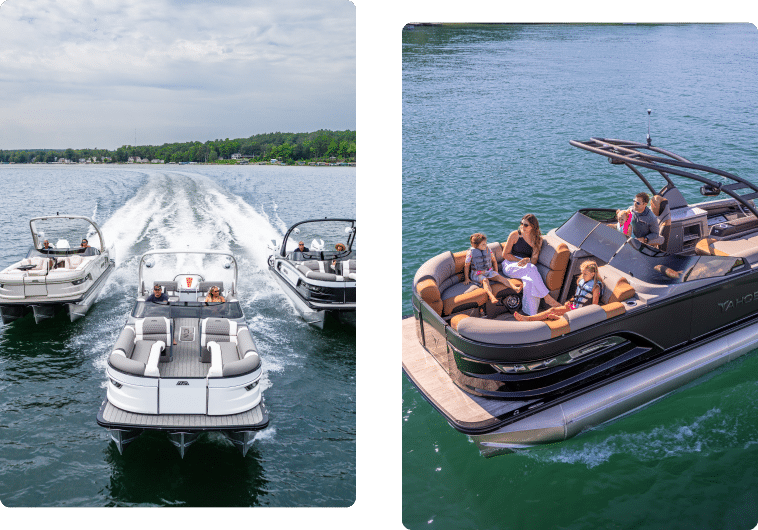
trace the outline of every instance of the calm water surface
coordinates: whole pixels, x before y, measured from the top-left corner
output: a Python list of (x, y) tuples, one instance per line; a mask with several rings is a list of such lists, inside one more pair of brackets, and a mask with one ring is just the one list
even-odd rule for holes
[[(643, 184), (629, 171), (569, 145), (569, 140), (602, 137), (646, 141), (648, 108), (652, 108), (651, 135), (654, 145), (758, 182), (758, 30), (750, 25), (638, 26), (561, 26), (469, 26), (421, 28), (403, 32), (403, 314), (411, 314), (410, 292), (413, 274), (424, 261), (446, 250), (465, 250), (471, 233), (482, 230), (493, 241), (503, 241), (525, 213), (535, 212), (545, 233), (582, 207), (627, 208)], [(755, 351), (650, 406), (564, 443), (484, 460), (467, 437), (452, 429), (403, 376), (403, 522), (407, 528), (501, 529), (558, 528), (753, 528), (758, 521), (758, 411), (758, 355)], [(690, 202), (703, 201), (694, 185), (682, 190)], [(652, 183), (659, 188), (664, 184), (660, 177)]]
[[(318, 331), (302, 321), (266, 269), (267, 242), (282, 235), (291, 224), (309, 217), (355, 217), (355, 168), (325, 168), (172, 166), (150, 167), (118, 166), (5, 166), (0, 166), (3, 194), (0, 211), (2, 268), (25, 255), (31, 243), (28, 218), (59, 212), (91, 216), (100, 226), (107, 246), (114, 245), (116, 269), (86, 317), (72, 324), (64, 313), (36, 326), (31, 317), (0, 327), (0, 500), (6, 506), (351, 506), (355, 499), (355, 328), (334, 325)], [(105, 394), (106, 360), (136, 296), (137, 262), (143, 251), (166, 247), (224, 249), (233, 251), (240, 266), (239, 298), (263, 361), (264, 397), (271, 420), (245, 458), (219, 434), (204, 434), (189, 448), (183, 460), (164, 434), (144, 433), (120, 455), (105, 430), (94, 421)]]

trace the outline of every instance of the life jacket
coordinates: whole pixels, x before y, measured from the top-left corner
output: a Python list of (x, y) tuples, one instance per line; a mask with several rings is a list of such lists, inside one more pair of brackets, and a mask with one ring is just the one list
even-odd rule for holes
[[(596, 279), (585, 282), (583, 278), (578, 281), (574, 299), (574, 306), (581, 307), (592, 303), (592, 292), (596, 284)], [(600, 284), (601, 295), (602, 297), (602, 282)]]
[(491, 252), (489, 248), (484, 251), (477, 248), (470, 248), (471, 256), (471, 265), (474, 271), (486, 271), (491, 269), (492, 265)]

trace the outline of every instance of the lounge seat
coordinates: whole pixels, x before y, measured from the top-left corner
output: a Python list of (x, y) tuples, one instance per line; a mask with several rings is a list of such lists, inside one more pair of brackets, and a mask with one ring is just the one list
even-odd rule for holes
[(151, 377), (159, 377), (158, 362), (168, 359), (167, 345), (171, 345), (170, 321), (163, 317), (150, 317), (136, 321), (134, 328), (128, 326), (123, 329), (109, 358), (109, 364), (120, 371), (136, 375)]
[[(463, 275), (466, 251), (456, 252), (446, 252), (427, 261), (418, 271), (414, 279), (414, 285), (421, 298), (441, 316), (447, 316), (483, 305), (489, 300), (483, 288), (472, 282), (467, 285), (463, 283)], [(561, 288), (570, 255), (568, 247), (561, 241), (546, 234), (537, 266), (550, 292), (555, 292)], [(501, 297), (507, 294), (521, 292), (522, 282), (516, 279), (510, 279), (508, 287), (496, 281), (490, 283), (495, 296)], [(503, 258), (503, 246), (499, 243), (493, 242), (487, 245), (494, 254), (499, 267)]]
[(700, 239), (696, 245), (695, 250), (697, 255), (714, 256), (723, 256), (742, 257), (753, 263), (758, 260), (758, 234), (751, 237), (742, 239), (724, 240), (719, 240), (714, 238), (708, 237)]
[[(331, 268), (331, 261), (317, 261), (313, 260), (297, 265), (298, 270), (307, 278), (316, 280), (329, 281), (345, 281), (345, 277), (342, 273), (342, 264), (338, 261), (336, 271)], [(353, 262), (353, 268), (355, 265), (355, 260), (347, 260)], [(353, 269), (353, 279), (355, 278)]]
[(238, 327), (235, 321), (219, 318), (206, 318), (201, 321), (201, 362), (210, 362), (211, 366), (208, 373), (208, 377), (225, 377), (244, 374), (260, 368), (260, 361), (254, 341), (247, 327)]

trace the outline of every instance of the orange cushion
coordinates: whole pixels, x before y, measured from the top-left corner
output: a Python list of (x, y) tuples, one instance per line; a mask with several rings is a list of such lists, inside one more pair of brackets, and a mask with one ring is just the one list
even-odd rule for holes
[(606, 312), (606, 318), (612, 318), (621, 315), (625, 313), (625, 306), (620, 302), (613, 302), (601, 306)]
[(433, 279), (429, 278), (430, 279), (423, 280), (417, 284), (417, 291), (423, 300), (433, 308), (438, 314), (442, 315), (443, 305), (439, 289), (436, 283)]
[(612, 294), (609, 299), (609, 302), (621, 302), (630, 298), (634, 296), (635, 292), (634, 288), (630, 285), (627, 279), (622, 277), (618, 281), (614, 289)]

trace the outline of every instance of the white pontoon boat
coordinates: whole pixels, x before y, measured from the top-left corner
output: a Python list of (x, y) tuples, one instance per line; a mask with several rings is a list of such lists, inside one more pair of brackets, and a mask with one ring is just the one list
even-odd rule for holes
[[(0, 312), (3, 323), (7, 324), (33, 311), (36, 322), (53, 317), (58, 310), (66, 308), (72, 322), (85, 315), (104, 285), (107, 278), (114, 269), (114, 263), (105, 247), (102, 235), (97, 225), (88, 217), (69, 215), (57, 215), (33, 218), (30, 222), (33, 244), (26, 257), (0, 271)], [(80, 240), (89, 242), (88, 237), (96, 246), (81, 246)]]
[[(202, 432), (219, 431), (238, 447), (244, 456), (252, 444), (258, 431), (265, 428), (269, 422), (260, 386), (262, 372), (261, 361), (237, 298), (237, 263), (231, 253), (211, 250), (156, 250), (144, 254), (140, 260), (138, 298), (108, 359), (107, 374), (107, 396), (98, 414), (97, 423), (108, 429), (120, 452), (144, 430), (164, 431), (183, 456), (186, 450)], [(225, 302), (205, 302), (210, 287), (218, 288)], [(168, 300), (151, 302), (148, 295), (159, 284)]]

